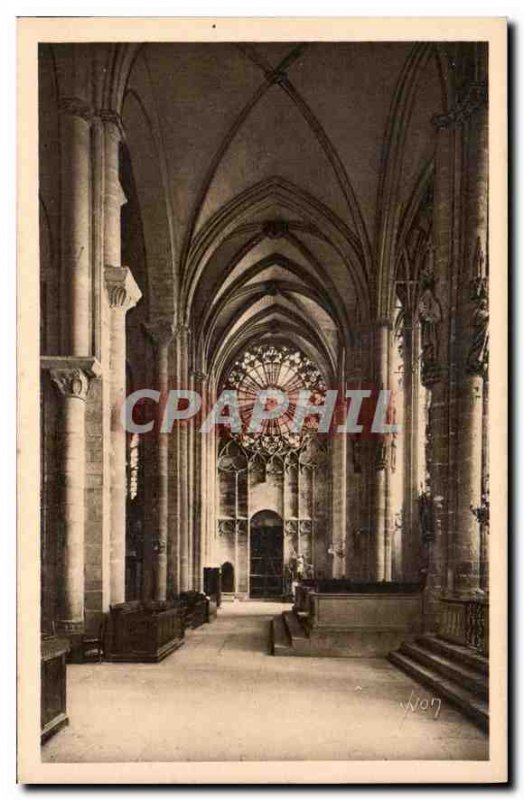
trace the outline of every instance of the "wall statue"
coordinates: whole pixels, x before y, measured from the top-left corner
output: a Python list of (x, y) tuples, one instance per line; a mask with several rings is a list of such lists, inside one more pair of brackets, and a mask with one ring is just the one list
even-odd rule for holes
[(481, 277), (476, 277), (471, 283), (471, 299), (473, 303), (472, 328), (472, 340), (470, 349), (467, 356), (466, 369), (469, 374), (478, 375), (483, 375), (487, 367), (488, 357), (489, 331), (489, 315), (487, 278)]
[(428, 489), (421, 492), (418, 499), (419, 521), (421, 535), (424, 542), (429, 542), (434, 540), (434, 525), (433, 504), (431, 494)]
[(357, 438), (351, 438), (351, 453), (353, 469), (354, 473), (358, 474), (362, 472), (361, 457), (361, 441)]
[(428, 285), (422, 293), (419, 303), (419, 319), (421, 327), (421, 343), (422, 351), (423, 371), (428, 369), (437, 365), (439, 354), (439, 331), (442, 320), (442, 310), (441, 305), (434, 292), (434, 286)]

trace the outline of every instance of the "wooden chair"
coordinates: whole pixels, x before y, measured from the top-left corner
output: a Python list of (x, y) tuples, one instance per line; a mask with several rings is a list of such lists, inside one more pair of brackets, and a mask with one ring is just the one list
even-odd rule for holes
[(82, 656), (84, 662), (91, 662), (96, 661), (100, 664), (104, 658), (104, 644), (106, 629), (106, 615), (104, 615), (99, 627), (97, 637), (84, 637), (82, 641)]

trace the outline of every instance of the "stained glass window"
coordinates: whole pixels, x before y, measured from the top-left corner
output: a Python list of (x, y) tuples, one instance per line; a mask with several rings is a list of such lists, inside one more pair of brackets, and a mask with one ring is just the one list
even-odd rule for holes
[[(307, 416), (300, 434), (291, 430), (300, 391), (307, 388), (310, 392), (309, 403), (319, 405), (324, 403), (326, 387), (322, 375), (314, 363), (298, 349), (282, 345), (262, 344), (245, 351), (232, 366), (226, 382), (226, 388), (237, 390), (243, 431), (238, 437), (245, 448), (272, 454), (298, 448), (304, 443), (304, 439), (309, 438), (318, 426), (318, 415)], [(262, 421), (262, 432), (254, 434), (247, 431), (258, 393), (269, 389), (277, 389), (285, 394), (289, 402), (287, 410), (278, 418)], [(266, 408), (269, 409), (276, 404), (276, 400), (269, 399)]]

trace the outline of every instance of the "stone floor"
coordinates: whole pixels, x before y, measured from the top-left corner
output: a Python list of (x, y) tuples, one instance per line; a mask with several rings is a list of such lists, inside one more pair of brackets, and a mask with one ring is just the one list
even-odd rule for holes
[(220, 610), (218, 621), (188, 633), (185, 645), (158, 665), (132, 664), (69, 665), (68, 670), (68, 709), (71, 722), (42, 748), (44, 762), (289, 760), (434, 759), (484, 760), (488, 757), (488, 737), (444, 702), (436, 720), (436, 703), (431, 710), (411, 710), (417, 697), (430, 700), (428, 692), (383, 659), (275, 658), (267, 655), (268, 625), (271, 616), (287, 607), (273, 602), (228, 603)]

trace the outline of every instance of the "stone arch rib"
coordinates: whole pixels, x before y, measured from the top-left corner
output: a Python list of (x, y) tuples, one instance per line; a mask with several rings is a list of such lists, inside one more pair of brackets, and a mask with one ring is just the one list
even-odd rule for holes
[(188, 254), (186, 270), (181, 288), (181, 308), (189, 315), (195, 291), (210, 255), (238, 225), (245, 221), (253, 213), (269, 201), (277, 203), (302, 216), (306, 216), (323, 239), (331, 244), (345, 263), (354, 282), (360, 300), (367, 305), (368, 297), (368, 281), (358, 240), (341, 219), (322, 203), (290, 182), (278, 177), (271, 177), (246, 189), (226, 204), (213, 215), (195, 238)]

